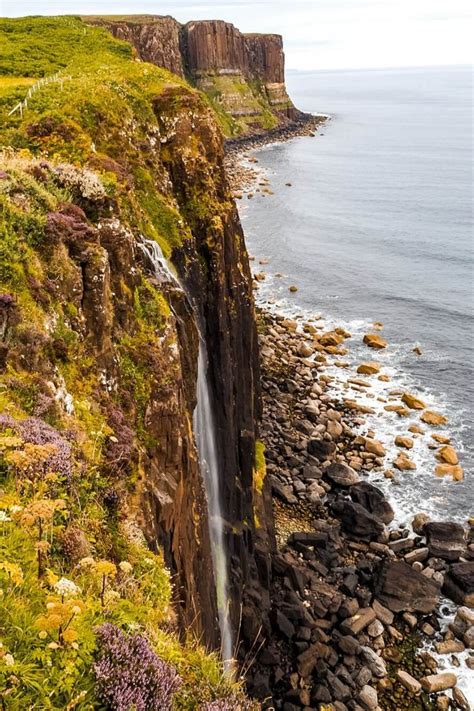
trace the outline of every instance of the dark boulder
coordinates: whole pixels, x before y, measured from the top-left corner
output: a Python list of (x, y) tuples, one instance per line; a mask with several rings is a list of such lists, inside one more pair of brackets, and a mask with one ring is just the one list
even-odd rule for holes
[(368, 482), (363, 481), (350, 487), (350, 495), (353, 501), (359, 504), (382, 521), (383, 523), (388, 524), (394, 519), (394, 512), (391, 506), (385, 497), (382, 491)]
[(335, 502), (331, 507), (332, 513), (341, 521), (342, 527), (349, 536), (356, 539), (365, 540), (370, 540), (377, 539), (384, 530), (384, 525), (381, 520), (369, 512), (362, 506), (351, 501), (346, 500)]
[(340, 462), (333, 462), (324, 469), (324, 475), (337, 485), (344, 487), (351, 486), (360, 483), (360, 476), (347, 464)]
[(434, 581), (426, 577), (404, 562), (397, 561), (387, 563), (383, 566), (377, 579), (375, 593), (378, 600), (392, 611), (397, 612), (405, 611), (412, 612), (418, 611), (427, 614), (434, 610), (439, 600), (440, 588)]
[(336, 449), (336, 445), (332, 442), (324, 440), (314, 439), (308, 440), (307, 449), (308, 453), (312, 455), (321, 462), (329, 458), (334, 453)]
[(426, 536), (429, 549), (431, 555), (449, 561), (457, 561), (466, 549), (466, 541), (464, 528), (461, 524), (450, 522), (428, 522), (423, 529)]
[(468, 607), (474, 607), (474, 561), (453, 564), (444, 579), (443, 589), (443, 593), (459, 605), (464, 605)]

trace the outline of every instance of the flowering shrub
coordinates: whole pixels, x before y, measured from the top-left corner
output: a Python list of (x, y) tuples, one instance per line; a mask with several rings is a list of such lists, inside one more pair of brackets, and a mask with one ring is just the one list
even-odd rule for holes
[(54, 473), (68, 481), (72, 478), (72, 452), (70, 443), (63, 438), (58, 431), (39, 418), (29, 417), (23, 420), (16, 420), (10, 416), (2, 414), (0, 418), (0, 434), (9, 434), (5, 431), (11, 431), (16, 438), (6, 443), (4, 439), (0, 443), (1, 449), (7, 450), (6, 455), (7, 463), (13, 464), (17, 469), (33, 479), (42, 478), (49, 472)]
[(256, 711), (260, 706), (254, 702), (248, 699), (234, 695), (227, 698), (215, 700), (215, 701), (205, 703), (202, 707), (200, 711)]
[(90, 201), (95, 202), (102, 200), (106, 197), (106, 192), (102, 183), (95, 173), (86, 169), (81, 169), (69, 164), (61, 164), (56, 167), (54, 171), (59, 184), (70, 189), (75, 197), (81, 197)]
[(150, 647), (146, 639), (139, 634), (127, 635), (114, 625), (108, 623), (101, 626), (96, 632), (99, 650), (98, 659), (94, 666), (96, 681), (96, 691), (99, 698), (110, 710), (117, 711), (168, 711), (172, 708), (173, 697), (183, 683), (174, 668), (160, 659)]

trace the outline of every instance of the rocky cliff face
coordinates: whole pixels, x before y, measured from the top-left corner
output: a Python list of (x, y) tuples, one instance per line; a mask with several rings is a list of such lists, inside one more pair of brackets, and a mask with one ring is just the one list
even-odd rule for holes
[(218, 20), (190, 22), (182, 27), (171, 17), (145, 17), (115, 20), (103, 18), (88, 18), (88, 21), (105, 25), (115, 36), (131, 43), (143, 60), (156, 64), (187, 78), (207, 93), (219, 112), (228, 115), (224, 126), (229, 134), (246, 134), (278, 126), (295, 119), (300, 115), (293, 105), (286, 91), (284, 73), (284, 54), (281, 36), (268, 34), (243, 34), (232, 24)]

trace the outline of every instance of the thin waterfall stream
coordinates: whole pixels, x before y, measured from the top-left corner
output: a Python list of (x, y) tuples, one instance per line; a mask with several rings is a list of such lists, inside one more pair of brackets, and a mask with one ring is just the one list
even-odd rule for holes
[(219, 467), (216, 431), (208, 372), (208, 357), (206, 341), (203, 335), (200, 319), (191, 297), (176, 276), (158, 244), (154, 241), (144, 239), (140, 244), (141, 249), (153, 265), (156, 277), (161, 282), (169, 282), (184, 292), (195, 313), (199, 337), (198, 371), (197, 380), (197, 402), (193, 415), (193, 426), (199, 458), (201, 475), (203, 480), (207, 501), (209, 530), (221, 641), (221, 655), (226, 673), (233, 674), (233, 640), (229, 614), (230, 610), (228, 575), (228, 564), (224, 540), (224, 528), (221, 505)]

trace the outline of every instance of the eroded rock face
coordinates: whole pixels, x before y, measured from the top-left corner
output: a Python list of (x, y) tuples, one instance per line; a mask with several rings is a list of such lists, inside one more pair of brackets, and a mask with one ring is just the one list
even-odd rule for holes
[(436, 583), (424, 576), (409, 565), (401, 561), (387, 563), (382, 569), (376, 592), (377, 598), (393, 612), (410, 611), (417, 611), (425, 613), (431, 613), (435, 608), (439, 599), (440, 589)]

